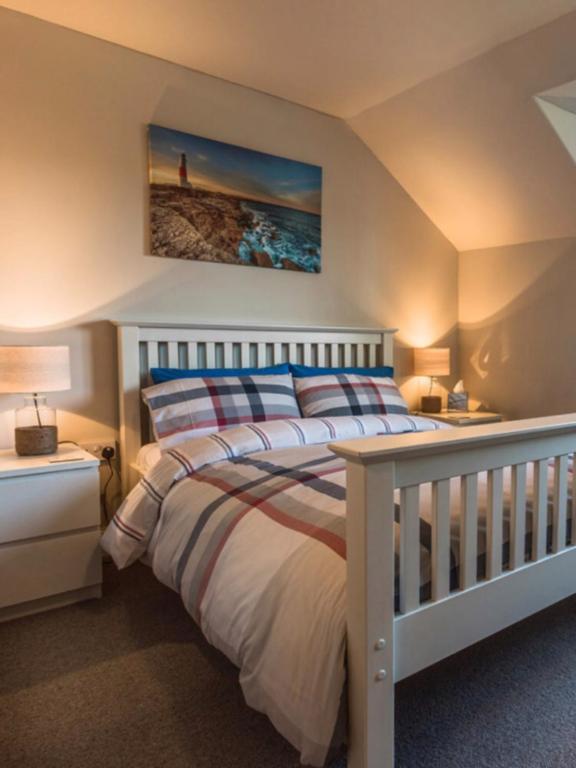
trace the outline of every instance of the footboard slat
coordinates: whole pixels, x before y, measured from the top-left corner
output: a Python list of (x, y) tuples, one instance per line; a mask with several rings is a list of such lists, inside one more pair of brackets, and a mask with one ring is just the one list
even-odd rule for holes
[(547, 470), (548, 468), (546, 459), (534, 462), (533, 514), (532, 529), (532, 558), (535, 560), (541, 560), (546, 554), (547, 538), (548, 513), (547, 480)]
[(496, 469), (488, 472), (487, 477), (486, 539), (487, 567), (487, 578), (492, 579), (500, 575), (502, 571), (503, 551), (503, 469)]
[(460, 586), (462, 590), (467, 589), (474, 585), (477, 579), (477, 548), (478, 526), (478, 474), (471, 474), (461, 477), (461, 500), (460, 531)]
[(432, 483), (432, 542), (431, 563), (432, 597), (435, 602), (448, 596), (450, 589), (450, 480), (441, 480)]
[(420, 541), (419, 530), (420, 526), (419, 513), (419, 486), (414, 486), (401, 489), (400, 516), (400, 612), (405, 613), (416, 609), (420, 602)]
[(554, 485), (553, 508), (553, 537), (552, 548), (554, 553), (562, 551), (566, 546), (567, 503), (567, 475), (568, 457), (564, 455), (555, 458), (554, 467)]
[(511, 490), (510, 517), (510, 569), (513, 570), (522, 566), (525, 561), (526, 508), (526, 464), (512, 465)]

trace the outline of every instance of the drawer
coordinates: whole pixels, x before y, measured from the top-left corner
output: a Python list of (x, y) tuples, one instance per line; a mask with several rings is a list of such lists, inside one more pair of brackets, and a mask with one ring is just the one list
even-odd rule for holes
[(6, 545), (0, 546), (0, 608), (37, 599), (101, 583), (101, 551), (99, 545), (100, 531), (90, 531), (38, 541)]
[(99, 495), (99, 476), (97, 467), (82, 469), (13, 477), (0, 480), (0, 543), (15, 541), (78, 529), (98, 526), (100, 522)]

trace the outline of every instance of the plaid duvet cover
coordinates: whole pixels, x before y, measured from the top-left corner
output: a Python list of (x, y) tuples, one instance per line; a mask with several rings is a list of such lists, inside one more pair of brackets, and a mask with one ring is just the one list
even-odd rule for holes
[(209, 641), (225, 653), (240, 669), (240, 681), (248, 704), (267, 714), (275, 726), (300, 752), (303, 763), (322, 766), (332, 740), (344, 684), (345, 668), (345, 463), (327, 448), (326, 442), (368, 435), (440, 429), (445, 426), (423, 417), (392, 415), (289, 420), (246, 425), (192, 440), (168, 451), (129, 495), (104, 534), (102, 543), (119, 567), (124, 567), (146, 554), (158, 579), (180, 593), (186, 608), (198, 623)]

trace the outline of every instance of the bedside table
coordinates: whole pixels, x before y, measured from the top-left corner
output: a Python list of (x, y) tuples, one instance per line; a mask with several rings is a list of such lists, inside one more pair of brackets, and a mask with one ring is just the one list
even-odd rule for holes
[(91, 455), (75, 447), (61, 446), (57, 454), (37, 457), (19, 457), (11, 450), (0, 452), (0, 621), (9, 619), (95, 597), (101, 597), (100, 509), (99, 461)]
[(478, 411), (467, 412), (463, 411), (450, 411), (444, 410), (437, 414), (425, 413), (418, 411), (415, 415), (423, 416), (443, 422), (447, 423), (455, 427), (460, 427), (500, 422), (504, 419), (501, 414)]

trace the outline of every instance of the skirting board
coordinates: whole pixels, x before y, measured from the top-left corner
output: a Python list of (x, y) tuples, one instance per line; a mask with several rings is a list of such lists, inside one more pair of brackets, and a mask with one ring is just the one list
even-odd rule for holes
[(38, 599), (0, 609), (0, 622), (3, 622), (46, 611), (62, 607), (85, 600), (99, 598), (102, 596), (102, 588), (100, 584), (96, 584), (83, 588), (45, 597)]
[(576, 593), (576, 549), (572, 548), (502, 575), (488, 583), (483, 582), (464, 592), (454, 594), (440, 602), (432, 603), (404, 616), (396, 616), (394, 628), (395, 665), (394, 680), (399, 681), (455, 653)]

